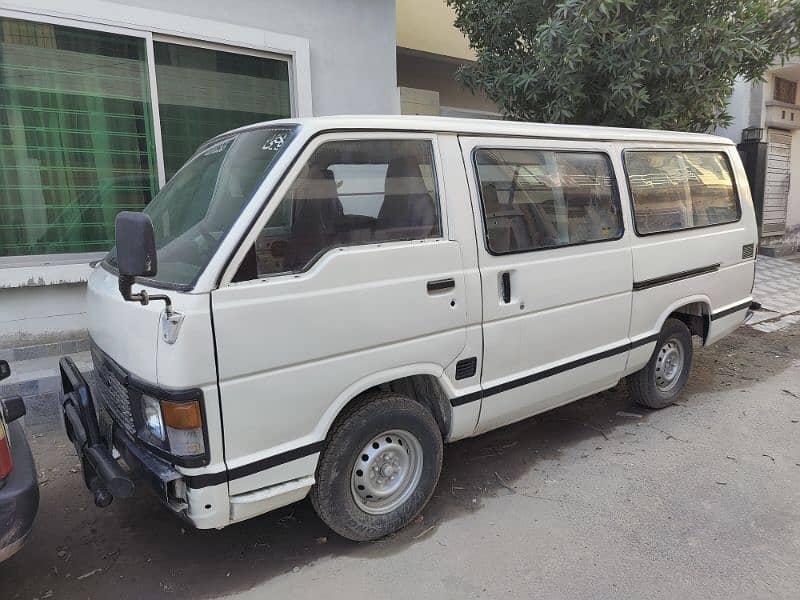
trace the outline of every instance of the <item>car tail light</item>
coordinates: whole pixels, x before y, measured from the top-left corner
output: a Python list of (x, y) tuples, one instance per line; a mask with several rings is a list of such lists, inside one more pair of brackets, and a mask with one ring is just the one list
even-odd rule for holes
[(6, 431), (5, 425), (2, 418), (0, 418), (0, 481), (10, 474), (13, 464), (10, 449), (10, 443)]

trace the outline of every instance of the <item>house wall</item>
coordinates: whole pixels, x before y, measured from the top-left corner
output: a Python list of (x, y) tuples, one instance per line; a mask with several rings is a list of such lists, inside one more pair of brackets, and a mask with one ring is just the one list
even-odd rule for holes
[[(752, 126), (759, 126), (761, 125), (751, 123), (751, 101), (755, 92), (754, 85), (740, 78), (735, 81), (733, 91), (729, 99), (727, 110), (733, 119), (730, 125), (724, 128), (718, 128), (715, 133), (718, 135), (728, 137), (738, 144), (741, 140), (741, 133), (743, 129)], [(760, 120), (760, 111), (755, 118)]]
[(396, 5), (397, 33), (397, 46), (400, 47), (463, 60), (474, 61), (475, 55), (464, 35), (454, 26), (455, 12), (442, 0), (397, 0)]
[(162, 0), (126, 0), (125, 5), (164, 11), (166, 6), (170, 12), (289, 34), (308, 39), (310, 50), (311, 86), (315, 115), (352, 114), (363, 113), (396, 114), (398, 110), (396, 87), (395, 52), (396, 43), (395, 8), (393, 0), (306, 0), (235, 0), (224, 2), (212, 0), (171, 0), (167, 4)]
[[(98, 0), (78, 0), (68, 3), (61, 0), (14, 1), (0, 3), (0, 15), (23, 19), (46, 15), (51, 19), (67, 19), (66, 24), (79, 27), (85, 24), (125, 28), (190, 39), (199, 39), (238, 48), (265, 51), (291, 56), (294, 114), (301, 116), (364, 113), (398, 114), (399, 106), (396, 78), (395, 5), (394, 0), (306, 0), (302, 3), (291, 0), (232, 0), (228, 2), (205, 0), (128, 0), (121, 2)], [(0, 263), (0, 349), (49, 343), (55, 341), (76, 339), (86, 327), (85, 282), (90, 270), (88, 262), (101, 256), (44, 256), (5, 258)]]
[(459, 84), (455, 78), (455, 74), (462, 62), (451, 60), (440, 57), (418, 53), (410, 54), (403, 51), (398, 51), (397, 58), (397, 81), (400, 86), (421, 90), (431, 90), (439, 93), (439, 107), (449, 107), (497, 114), (498, 110), (495, 104), (480, 94), (474, 94)]
[[(793, 59), (782, 65), (776, 65), (767, 73), (763, 82), (750, 83), (740, 78), (735, 82), (733, 91), (728, 104), (728, 111), (734, 119), (728, 128), (718, 128), (715, 133), (729, 138), (737, 144), (741, 142), (742, 130), (749, 127), (764, 128), (766, 138), (766, 103), (771, 101), (776, 74), (789, 79), (797, 80), (800, 76), (800, 59)], [(790, 184), (787, 204), (786, 233), (783, 237), (776, 240), (783, 252), (800, 251), (800, 129), (790, 130), (792, 138), (790, 170)], [(800, 93), (798, 93), (798, 102), (800, 102)]]

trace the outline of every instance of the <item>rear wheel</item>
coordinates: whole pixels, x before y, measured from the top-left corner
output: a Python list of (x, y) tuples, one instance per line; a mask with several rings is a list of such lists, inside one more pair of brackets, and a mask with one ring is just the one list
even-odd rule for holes
[(424, 406), (402, 395), (381, 392), (368, 395), (333, 427), (317, 467), (316, 482), (310, 493), (312, 503), (321, 519), (333, 530), (344, 537), (356, 541), (375, 540), (400, 529), (414, 519), (429, 501), (437, 484), (442, 464), (443, 446), (441, 434), (435, 419)]
[(659, 409), (670, 405), (676, 401), (688, 378), (693, 355), (693, 350), (691, 334), (684, 322), (670, 317), (663, 326), (653, 354), (645, 367), (627, 378), (628, 387), (632, 397), (638, 403), (650, 408)]

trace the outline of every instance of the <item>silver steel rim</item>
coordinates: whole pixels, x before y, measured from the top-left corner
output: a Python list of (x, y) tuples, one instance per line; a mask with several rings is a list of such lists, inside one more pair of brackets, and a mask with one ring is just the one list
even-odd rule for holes
[(659, 391), (666, 392), (670, 391), (677, 385), (684, 367), (685, 354), (682, 344), (675, 338), (669, 338), (658, 351), (655, 368), (655, 380), (656, 386)]
[(375, 515), (389, 513), (402, 505), (415, 490), (421, 478), (423, 461), (423, 454), (421, 444), (415, 436), (405, 430), (390, 430), (375, 437), (366, 444), (357, 457), (351, 473), (351, 489), (353, 498), (357, 506), (366, 513)]

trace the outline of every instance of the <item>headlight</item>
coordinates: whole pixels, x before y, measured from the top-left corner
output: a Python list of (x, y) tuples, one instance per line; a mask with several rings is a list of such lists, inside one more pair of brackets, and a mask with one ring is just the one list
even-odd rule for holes
[(166, 441), (166, 435), (159, 400), (150, 396), (142, 394), (142, 407), (144, 423), (149, 433), (162, 442)]
[(161, 407), (165, 424), (171, 453), (186, 456), (203, 454), (205, 450), (200, 406), (199, 401), (177, 402), (162, 400)]
[(176, 457), (194, 457), (205, 453), (205, 443), (201, 409), (199, 400), (180, 401), (162, 400), (142, 393), (142, 412), (145, 432), (140, 436), (143, 440)]

